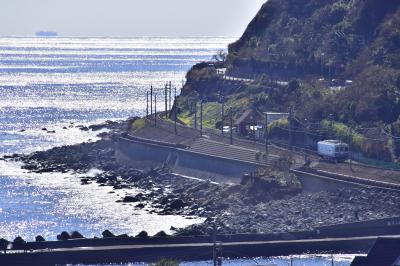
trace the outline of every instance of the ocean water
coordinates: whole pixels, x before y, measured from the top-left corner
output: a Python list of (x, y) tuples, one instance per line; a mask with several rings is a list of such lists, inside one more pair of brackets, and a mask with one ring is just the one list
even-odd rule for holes
[[(32, 152), (58, 146), (96, 140), (96, 135), (92, 132), (81, 131), (77, 126), (144, 115), (146, 106), (146, 92), (152, 84), (161, 97), (165, 82), (170, 81), (179, 91), (187, 70), (195, 63), (210, 59), (219, 49), (225, 49), (232, 39), (226, 38), (133, 38), (129, 39), (101, 38), (0, 38), (0, 155)], [(202, 221), (197, 218), (188, 219), (177, 216), (161, 216), (148, 214), (143, 211), (136, 211), (131, 205), (124, 205), (114, 202), (127, 193), (137, 193), (133, 191), (120, 191), (111, 195), (111, 188), (94, 185), (81, 186), (79, 178), (71, 173), (33, 174), (23, 170), (18, 163), (0, 161), (0, 238), (14, 239), (18, 235), (32, 241), (36, 235), (41, 234), (47, 239), (55, 239), (56, 235), (63, 231), (79, 230), (84, 236), (100, 236), (103, 230), (108, 229), (117, 234), (125, 233), (134, 235), (144, 229), (152, 235), (163, 229), (168, 232), (171, 226), (182, 227)]]
[[(0, 156), (15, 153), (28, 153), (53, 147), (97, 140), (95, 133), (80, 130), (77, 126), (98, 123), (108, 120), (124, 119), (131, 116), (142, 116), (145, 112), (146, 102), (145, 93), (152, 84), (161, 97), (165, 82), (170, 81), (179, 91), (187, 70), (195, 63), (210, 59), (218, 50), (226, 48), (234, 39), (228, 38), (18, 38), (0, 38)], [(122, 196), (139, 192), (134, 190), (123, 190), (113, 193), (111, 187), (101, 187), (96, 184), (81, 186), (79, 177), (72, 173), (58, 173), (34, 174), (21, 169), (20, 163), (0, 161), (0, 238), (13, 239), (19, 235), (28, 240), (33, 240), (38, 233), (48, 239), (53, 239), (62, 231), (77, 230), (87, 237), (100, 236), (103, 230), (108, 229), (117, 234), (136, 234), (143, 229), (153, 235), (161, 230), (170, 232), (170, 226), (183, 227), (203, 220), (195, 217), (160, 216), (133, 209), (133, 205), (116, 203)], [(290, 257), (249, 260), (224, 260), (225, 265), (290, 265)], [(293, 265), (315, 266), (332, 265), (330, 256), (303, 256), (293, 258)], [(334, 265), (349, 266), (353, 255), (336, 255)], [(181, 263), (188, 266), (211, 265), (210, 261)], [(95, 174), (99, 170), (95, 169), (85, 175)], [(56, 132), (50, 133), (42, 128)]]

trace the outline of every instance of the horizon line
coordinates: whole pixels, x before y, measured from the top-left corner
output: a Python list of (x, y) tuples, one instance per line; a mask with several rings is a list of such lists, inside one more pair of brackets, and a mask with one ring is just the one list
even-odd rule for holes
[(175, 38), (179, 39), (180, 38), (199, 38), (197, 39), (204, 38), (218, 38), (231, 39), (240, 38), (240, 36), (217, 36), (213, 35), (207, 36), (208, 35), (200, 36), (163, 36), (152, 35), (134, 36), (100, 36), (102, 35), (87, 36), (79, 35), (81, 36), (68, 35), (46, 36), (37, 36), (34, 34), (30, 35), (0, 35), (0, 38), (41, 38), (46, 39), (67, 38), (110, 38), (123, 39), (144, 38), (171, 38), (169, 39)]

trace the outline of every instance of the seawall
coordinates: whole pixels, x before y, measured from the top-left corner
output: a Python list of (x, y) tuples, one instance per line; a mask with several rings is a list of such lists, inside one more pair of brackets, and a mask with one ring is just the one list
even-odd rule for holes
[(119, 138), (118, 142), (117, 155), (118, 160), (132, 166), (141, 168), (146, 167), (155, 167), (165, 163), (172, 168), (175, 173), (185, 175), (197, 177), (205, 179), (219, 180), (236, 183), (240, 182), (242, 175), (254, 171), (264, 165), (221, 157), (207, 155), (199, 153), (193, 152), (181, 145), (158, 143), (153, 141), (149, 142), (126, 138)]
[[(117, 143), (117, 159), (123, 163), (140, 169), (161, 166), (159, 165), (166, 164), (177, 174), (195, 177), (203, 179), (224, 182), (239, 183), (243, 175), (254, 171), (265, 166), (261, 164), (221, 157), (198, 153), (191, 151), (185, 145), (166, 143), (127, 136), (119, 138)], [(301, 170), (292, 170), (298, 177), (302, 184), (303, 192), (334, 191), (341, 188), (367, 186), (373, 186), (373, 184), (362, 183), (344, 179), (331, 177), (306, 171)]]
[[(210, 260), (212, 257), (213, 243), (208, 242), (202, 243), (170, 244), (136, 245), (102, 246), (96, 247), (74, 248), (63, 248), (59, 249), (34, 251), (22, 253), (0, 254), (0, 265), (27, 265), (34, 266), (38, 265), (43, 266), (61, 264), (77, 264), (81, 263), (88, 264), (130, 262), (149, 262), (159, 260), (163, 258), (184, 261)], [(318, 253), (326, 253), (330, 254), (343, 253), (355, 253), (368, 251), (376, 241), (377, 237), (363, 237), (361, 238), (321, 239), (313, 240), (271, 241), (237, 242), (224, 242), (222, 245), (224, 257), (236, 258), (249, 257), (259, 257), (282, 256), (295, 254)]]

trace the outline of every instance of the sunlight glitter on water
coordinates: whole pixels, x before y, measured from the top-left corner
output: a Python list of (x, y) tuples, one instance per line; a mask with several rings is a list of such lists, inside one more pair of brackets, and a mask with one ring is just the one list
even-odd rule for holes
[[(0, 186), (4, 189), (0, 190), (0, 206), (2, 210), (0, 214), (3, 218), (0, 222), (0, 236), (12, 239), (18, 235), (22, 235), (31, 240), (39, 233), (47, 239), (55, 239), (54, 232), (69, 231), (77, 230), (87, 237), (101, 236), (101, 232), (107, 229), (117, 234), (124, 234), (135, 235), (144, 229), (151, 235), (162, 230), (171, 234), (170, 226), (184, 227), (191, 224), (202, 222), (204, 219), (194, 218), (186, 218), (178, 216), (161, 216), (148, 213), (144, 210), (136, 210), (133, 204), (114, 203), (127, 194), (133, 195), (143, 191), (136, 189), (130, 189), (118, 190), (115, 194), (112, 187), (103, 186), (93, 183), (83, 187), (76, 175), (69, 173), (45, 173), (41, 174), (31, 173), (21, 169), (19, 164), (0, 161), (0, 167), (3, 171), (0, 177)], [(1, 176), (6, 176), (9, 178), (5, 180)], [(94, 170), (87, 175), (92, 175)]]
[[(51, 148), (55, 146), (69, 145), (97, 139), (95, 132), (79, 130), (78, 125), (86, 126), (110, 120), (123, 119), (144, 114), (146, 105), (145, 93), (152, 84), (156, 92), (163, 93), (164, 83), (170, 80), (179, 89), (188, 69), (197, 62), (208, 60), (220, 49), (225, 49), (233, 39), (221, 38), (88, 38), (0, 38), (0, 123), (0, 155), (18, 153), (27, 153)], [(111, 188), (93, 184), (82, 187), (78, 177), (68, 173), (34, 174), (21, 170), (18, 165), (1, 161), (0, 166), (0, 237), (13, 238), (18, 234), (31, 240), (37, 233), (52, 239), (63, 230), (78, 230), (86, 236), (100, 235), (103, 229), (109, 229), (115, 233), (123, 233), (134, 234), (143, 229), (152, 234), (162, 230), (169, 231), (171, 225), (181, 227), (201, 221), (201, 219), (188, 219), (176, 216), (159, 216), (140, 211), (129, 205), (114, 203), (126, 193), (137, 193), (133, 190), (111, 194)]]

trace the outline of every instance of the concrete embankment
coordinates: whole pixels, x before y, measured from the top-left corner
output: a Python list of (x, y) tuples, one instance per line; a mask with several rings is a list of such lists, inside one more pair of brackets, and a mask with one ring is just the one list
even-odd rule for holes
[(216, 156), (195, 152), (182, 145), (176, 144), (171, 144), (130, 137), (119, 138), (118, 143), (117, 158), (122, 162), (137, 167), (155, 167), (164, 163), (171, 167), (174, 172), (185, 175), (207, 178), (222, 179), (226, 182), (239, 183), (243, 174), (251, 172), (261, 167), (265, 166), (264, 164), (241, 160), (232, 159), (220, 156)]
[[(118, 141), (117, 157), (119, 161), (136, 167), (155, 167), (161, 164), (166, 164), (179, 174), (198, 177), (205, 179), (212, 179), (227, 182), (238, 183), (243, 175), (264, 167), (270, 163), (274, 156), (270, 156), (267, 161), (255, 161), (252, 153), (239, 147), (230, 146), (205, 140), (202, 144), (204, 147), (193, 149), (187, 145), (168, 143), (130, 136), (120, 137)], [(336, 174), (317, 170), (309, 168), (300, 168), (293, 171), (302, 183), (303, 191), (308, 192), (331, 191), (351, 187), (372, 187), (396, 190), (400, 190), (400, 185)], [(214, 146), (225, 145), (219, 148), (209, 146), (214, 144)], [(228, 149), (225, 151), (220, 151), (224, 149)]]
[[(0, 255), (0, 265), (39, 265), (43, 266), (61, 264), (76, 264), (80, 263), (89, 264), (108, 263), (154, 261), (164, 258), (171, 259), (177, 259), (181, 261), (189, 261), (208, 260), (212, 258), (212, 250), (213, 243), (209, 242), (204, 243), (164, 244), (140, 245), (120, 245), (91, 247), (64, 248), (49, 250), (41, 250), (10, 254)], [(314, 253), (356, 253), (368, 251), (376, 241), (377, 237), (362, 237), (358, 238), (344, 238), (313, 240), (271, 241), (241, 242), (226, 242), (222, 244), (223, 250), (223, 256), (232, 258), (270, 256), (281, 256), (297, 254)]]
[[(122, 237), (83, 239), (75, 239), (60, 241), (29, 242), (24, 244), (16, 245), (6, 254), (0, 254), (0, 265), (42, 265), (69, 264), (88, 263), (86, 264), (155, 261), (163, 258), (176, 259), (183, 261), (209, 260), (212, 256), (213, 237), (208, 235), (184, 237), (175, 236), (153, 237)], [(398, 217), (386, 219), (321, 227), (317, 228), (313, 231), (298, 232), (275, 234), (251, 234), (215, 235), (216, 239), (223, 247), (223, 256), (232, 258), (270, 256), (280, 256), (311, 253), (318, 254), (322, 253), (335, 254), (339, 253), (364, 254), (370, 250), (378, 237), (400, 238), (400, 221)]]

